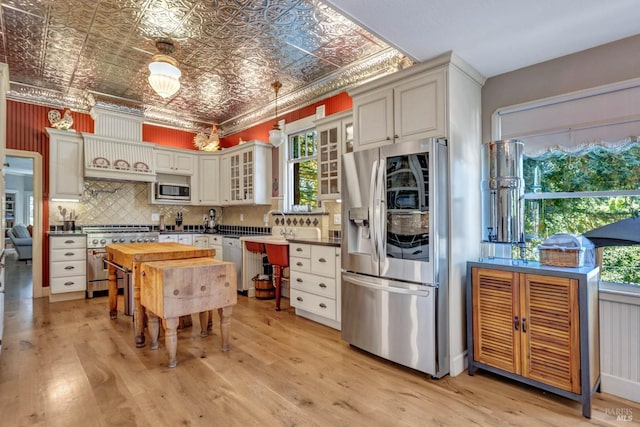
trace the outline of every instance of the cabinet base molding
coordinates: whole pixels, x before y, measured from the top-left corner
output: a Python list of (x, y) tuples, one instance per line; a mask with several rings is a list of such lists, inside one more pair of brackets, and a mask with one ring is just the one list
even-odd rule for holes
[(456, 355), (451, 358), (451, 362), (449, 375), (454, 377), (464, 372), (467, 366), (468, 361), (467, 360), (467, 351), (464, 351), (463, 353)]
[(603, 392), (607, 393), (640, 403), (640, 383), (632, 381), (628, 379), (619, 377), (612, 375), (603, 373), (601, 376), (601, 387)]
[(70, 292), (53, 294), (49, 293), (49, 302), (51, 303), (67, 301), (74, 300), (85, 299), (85, 291)]
[(302, 317), (306, 318), (315, 322), (320, 323), (326, 326), (330, 327), (339, 331), (341, 330), (341, 323), (334, 320), (329, 319), (323, 316), (320, 316), (310, 312), (296, 308), (295, 311), (296, 315)]

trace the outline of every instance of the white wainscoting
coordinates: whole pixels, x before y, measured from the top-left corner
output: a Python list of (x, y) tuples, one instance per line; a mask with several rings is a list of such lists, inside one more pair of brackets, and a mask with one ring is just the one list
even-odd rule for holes
[(602, 284), (600, 290), (600, 331), (601, 359), (601, 391), (634, 401), (640, 402), (640, 290), (626, 288), (622, 286)]

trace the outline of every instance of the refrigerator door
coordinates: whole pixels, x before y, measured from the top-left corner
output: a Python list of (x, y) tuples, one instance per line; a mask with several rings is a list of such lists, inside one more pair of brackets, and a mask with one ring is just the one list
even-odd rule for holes
[(436, 298), (437, 288), (428, 286), (405, 283), (342, 272), (342, 338), (352, 345), (361, 349), (392, 361), (436, 376), (438, 367), (436, 356)]
[(380, 276), (388, 278), (419, 283), (436, 284), (438, 262), (435, 255), (438, 238), (436, 206), (446, 203), (446, 188), (440, 188), (434, 185), (437, 175), (436, 168), (441, 166), (435, 146), (438, 142), (433, 138), (381, 147), (377, 187), (379, 196), (376, 203), (379, 207), (375, 230), (379, 231), (376, 240), (380, 249)]
[(379, 209), (374, 203), (375, 185), (378, 179), (379, 149), (375, 149), (344, 154), (342, 160), (342, 216), (343, 220), (342, 245), (342, 268), (346, 270), (376, 276), (380, 275), (379, 262), (380, 256), (374, 241), (377, 231), (373, 219), (375, 215), (374, 209)]

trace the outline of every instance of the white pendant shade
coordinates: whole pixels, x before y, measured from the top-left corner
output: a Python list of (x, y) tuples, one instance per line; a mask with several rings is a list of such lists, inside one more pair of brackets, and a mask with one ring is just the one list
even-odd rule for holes
[(283, 133), (279, 128), (275, 128), (269, 131), (269, 141), (274, 147), (278, 147), (279, 146), (284, 142)]
[(172, 97), (180, 88), (180, 82), (181, 72), (179, 68), (167, 62), (156, 61), (149, 64), (148, 69), (149, 67), (150, 74), (147, 81), (157, 94), (164, 98)]

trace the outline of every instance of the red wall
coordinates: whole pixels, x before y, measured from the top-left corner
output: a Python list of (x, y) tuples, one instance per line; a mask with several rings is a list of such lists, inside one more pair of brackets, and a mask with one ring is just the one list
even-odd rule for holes
[(143, 141), (148, 142), (152, 142), (160, 145), (184, 149), (198, 150), (193, 144), (193, 140), (196, 135), (195, 133), (147, 124), (143, 124)]
[[(352, 108), (352, 98), (345, 92), (344, 92), (295, 111), (279, 116), (278, 120), (284, 119), (287, 124), (309, 116), (315, 115), (317, 107), (324, 104), (326, 116), (350, 109)], [(236, 133), (228, 135), (220, 139), (220, 144), (223, 148), (237, 145), (240, 138), (245, 141), (249, 141), (255, 139), (266, 142), (269, 142), (269, 132), (273, 127), (275, 121), (275, 117), (268, 121)]]

